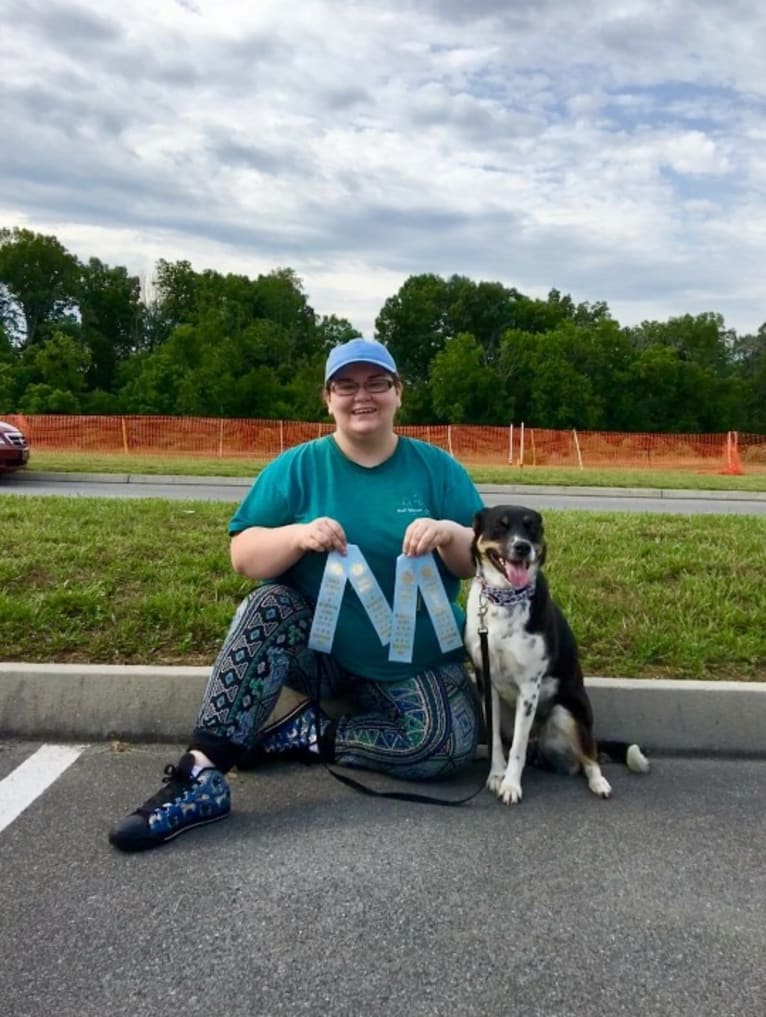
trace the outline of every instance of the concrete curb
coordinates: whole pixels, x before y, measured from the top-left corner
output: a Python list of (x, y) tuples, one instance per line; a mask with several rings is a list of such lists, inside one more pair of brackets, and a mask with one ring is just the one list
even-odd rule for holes
[(539, 485), (504, 485), (476, 483), (476, 487), (481, 492), (499, 494), (506, 492), (517, 494), (554, 494), (560, 496), (588, 496), (608, 498), (631, 498), (721, 501), (733, 500), (750, 501), (766, 501), (766, 492), (760, 491), (730, 490), (702, 490), (628, 487), (620, 488), (589, 486)]
[[(117, 738), (128, 741), (183, 741), (188, 739), (210, 671), (208, 667), (174, 667), (56, 664), (0, 663), (0, 735), (8, 737), (102, 740)], [(598, 737), (640, 742), (649, 753), (766, 756), (766, 683), (615, 679), (591, 676), (586, 680), (596, 716), (596, 730)]]
[(252, 478), (216, 476), (200, 477), (188, 475), (180, 475), (113, 473), (51, 472), (19, 472), (14, 474), (14, 481), (23, 481), (29, 483), (81, 482), (85, 480), (92, 483), (115, 484), (166, 484), (204, 486), (234, 486), (248, 489), (252, 484)]

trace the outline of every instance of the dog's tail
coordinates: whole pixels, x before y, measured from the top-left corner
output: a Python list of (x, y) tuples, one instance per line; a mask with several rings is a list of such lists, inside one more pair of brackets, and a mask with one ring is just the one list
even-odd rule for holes
[(650, 769), (650, 762), (637, 744), (610, 740), (598, 740), (599, 756), (609, 760), (622, 763), (635, 773), (648, 773)]

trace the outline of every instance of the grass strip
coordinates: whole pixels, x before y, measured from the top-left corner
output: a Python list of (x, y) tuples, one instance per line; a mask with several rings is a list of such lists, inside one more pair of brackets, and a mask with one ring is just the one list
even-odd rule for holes
[[(221, 503), (167, 500), (0, 496), (0, 658), (7, 661), (209, 665), (214, 659), (236, 606), (254, 584), (231, 572), (226, 525), (233, 506)], [(545, 514), (549, 548), (548, 579), (578, 638), (587, 674), (620, 677), (766, 681), (766, 517), (715, 515), (690, 516), (549, 510)]]

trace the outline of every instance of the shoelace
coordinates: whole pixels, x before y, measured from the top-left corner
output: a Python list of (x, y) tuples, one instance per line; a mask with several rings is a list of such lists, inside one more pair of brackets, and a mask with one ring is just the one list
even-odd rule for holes
[(199, 783), (199, 779), (181, 771), (173, 764), (169, 764), (164, 768), (163, 787), (151, 797), (140, 807), (136, 810), (136, 814), (148, 816), (158, 807), (176, 799), (182, 791), (194, 786)]

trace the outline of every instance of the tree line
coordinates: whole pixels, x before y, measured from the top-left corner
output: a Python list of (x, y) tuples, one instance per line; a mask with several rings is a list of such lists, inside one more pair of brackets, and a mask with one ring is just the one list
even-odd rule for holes
[[(188, 261), (157, 261), (150, 295), (142, 293), (140, 279), (122, 266), (110, 266), (95, 258), (82, 262), (53, 237), (17, 227), (0, 229), (0, 413), (149, 414), (313, 420), (325, 417), (320, 397), (324, 360), (330, 347), (358, 333), (346, 318), (315, 313), (295, 271), (279, 267), (258, 277), (194, 269)], [(426, 273), (412, 276), (383, 304), (375, 323), (376, 336), (391, 349), (406, 385), (402, 423), (504, 424), (524, 421), (536, 427), (697, 433), (736, 430), (766, 433), (766, 322), (753, 334), (737, 335), (716, 312), (683, 316), (626, 327), (614, 320), (605, 301), (577, 303), (553, 288), (545, 299), (533, 298), (500, 283)]]

